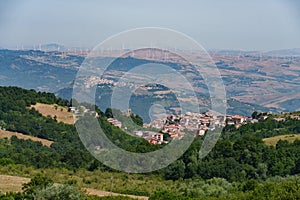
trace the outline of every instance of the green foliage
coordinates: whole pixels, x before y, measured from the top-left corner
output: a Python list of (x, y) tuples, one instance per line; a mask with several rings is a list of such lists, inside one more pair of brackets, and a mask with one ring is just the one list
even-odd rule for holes
[(113, 118), (113, 113), (111, 108), (107, 108), (105, 112), (105, 116), (108, 118)]
[(134, 123), (137, 125), (142, 127), (143, 125), (143, 120), (139, 115), (135, 114), (131, 114), (130, 116)]
[(88, 200), (131, 200), (133, 199), (125, 196), (105, 196), (107, 197), (103, 196), (105, 197), (93, 196), (89, 196), (85, 199)]
[(164, 177), (167, 179), (176, 180), (180, 178), (183, 178), (184, 176), (185, 168), (185, 164), (182, 160), (178, 160), (173, 163), (168, 167), (164, 170)]
[[(55, 103), (59, 105), (66, 106), (70, 104), (67, 100), (56, 98), (53, 93), (36, 92), (33, 90), (27, 90), (15, 87), (0, 87), (0, 94), (1, 98), (0, 103), (0, 120), (2, 125), (5, 124), (7, 130), (12, 131), (16, 131), (24, 134), (55, 141), (50, 148), (43, 146), (38, 142), (34, 142), (30, 140), (23, 140), (13, 136), (9, 145), (0, 145), (0, 156), (1, 158), (0, 165), (5, 165), (13, 163), (20, 164), (24, 164), (28, 166), (33, 166), (38, 168), (55, 167), (64, 167), (70, 169), (87, 168), (91, 169), (90, 165), (95, 164), (94, 160), (90, 154), (85, 150), (77, 134), (75, 126), (57, 122), (57, 121), (49, 117), (44, 117), (34, 109), (30, 109), (27, 107), (37, 102), (53, 104)], [(98, 162), (99, 167), (102, 166)]]
[(126, 194), (140, 196), (147, 196), (151, 195), (149, 193), (145, 191), (142, 191), (138, 188), (136, 188), (132, 190), (126, 189), (128, 190), (122, 190), (121, 192), (122, 194)]
[(25, 199), (24, 196), (24, 194), (20, 193), (16, 193), (10, 192), (5, 194), (1, 194), (1, 191), (0, 194), (0, 199), (3, 200), (21, 200)]
[(33, 195), (35, 200), (60, 200), (64, 199), (69, 200), (81, 200), (85, 199), (85, 195), (75, 186), (69, 185), (58, 185), (56, 186), (53, 185), (46, 187), (39, 190), (36, 190)]
[(9, 165), (14, 164), (14, 161), (10, 158), (0, 158), (0, 166), (5, 166)]
[(0, 198), (9, 200), (12, 199), (12, 200), (16, 199), (39, 200), (59, 200), (63, 199), (74, 200), (82, 200), (86, 199), (86, 195), (81, 191), (74, 185), (64, 184), (66, 185), (54, 185), (53, 180), (46, 175), (44, 174), (38, 174), (28, 183), (23, 184), (23, 193), (8, 193), (4, 195), (0, 194)]
[(191, 200), (192, 198), (180, 195), (177, 195), (169, 191), (160, 191), (150, 196), (149, 200)]
[(53, 180), (49, 177), (43, 174), (39, 174), (32, 178), (30, 182), (28, 183), (23, 184), (22, 190), (23, 190), (25, 194), (27, 194), (31, 195), (37, 191), (37, 190), (41, 190), (51, 186), (53, 186)]
[(258, 112), (256, 111), (254, 111), (251, 116), (253, 119), (258, 119), (259, 115), (258, 117)]
[[(271, 119), (275, 116), (270, 115), (268, 119), (263, 122), (246, 124), (237, 129), (233, 127), (226, 127), (223, 135), (209, 154), (201, 160), (198, 154), (203, 141), (202, 137), (197, 137), (186, 152), (175, 162), (164, 169), (151, 173), (165, 179), (174, 181), (172, 187), (166, 187), (162, 192), (157, 188), (152, 190), (142, 189), (138, 186), (129, 188), (116, 188), (121, 192), (130, 194), (150, 196), (150, 199), (288, 199), (299, 199), (299, 178), (295, 176), (295, 180), (290, 179), (270, 180), (270, 177), (295, 175), (300, 174), (300, 141), (289, 143), (285, 141), (279, 141), (275, 147), (263, 144), (262, 138), (289, 133), (298, 133), (300, 129), (300, 121), (288, 118), (281, 122), (276, 122)], [(55, 141), (50, 148), (44, 146), (40, 143), (27, 140), (21, 140), (14, 136), (10, 140), (0, 139), (0, 166), (4, 166), (13, 170), (20, 164), (27, 166), (43, 169), (49, 168), (68, 169), (76, 171), (87, 170), (94, 171), (98, 170), (105, 171), (113, 171), (93, 158), (83, 146), (73, 125), (59, 123), (48, 117), (44, 117), (33, 109), (28, 109), (28, 106), (37, 102), (48, 103), (57, 103), (61, 105), (69, 105), (68, 101), (56, 98), (53, 94), (37, 92), (13, 87), (0, 87), (0, 126), (12, 131), (16, 131), (26, 134)], [(70, 198), (79, 199), (83, 197), (81, 193), (74, 184), (70, 185), (55, 186), (49, 177), (42, 175), (38, 175), (29, 183), (24, 185), (24, 193), (11, 193), (0, 196), (3, 199), (29, 199), (34, 197), (42, 199)], [(97, 112), (101, 115), (98, 119), (102, 129), (107, 137), (118, 146), (126, 150), (134, 152), (144, 152), (155, 151), (163, 146), (149, 144), (141, 138), (133, 137), (116, 127), (111, 126), (107, 121), (107, 117), (121, 114), (108, 109), (104, 114), (96, 107)], [(101, 139), (98, 135), (87, 130), (87, 138), (83, 138), (87, 142), (89, 150), (94, 150), (97, 145), (101, 144)], [(127, 118), (131, 121), (128, 126), (142, 125), (142, 119), (137, 115), (133, 115)], [(93, 184), (94, 179), (86, 178), (81, 183), (85, 184)], [(85, 123), (89, 126), (90, 120), (80, 120), (76, 123)], [(87, 199), (100, 199), (97, 197), (87, 197)], [(128, 197), (106, 197), (120, 199)], [(253, 113), (254, 117), (259, 117), (258, 113)], [(92, 106), (86, 103), (85, 107)], [(122, 185), (126, 185), (126, 179)], [(150, 193), (156, 190), (155, 194)]]

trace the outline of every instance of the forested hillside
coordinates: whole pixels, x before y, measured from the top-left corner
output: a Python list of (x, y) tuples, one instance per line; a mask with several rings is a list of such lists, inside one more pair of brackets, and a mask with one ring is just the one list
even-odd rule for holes
[[(30, 106), (37, 103), (56, 104), (63, 106), (70, 106), (71, 102), (58, 98), (54, 94), (22, 89), (15, 87), (0, 87), (0, 127), (9, 131), (14, 131), (54, 141), (51, 147), (44, 146), (40, 143), (29, 140), (23, 140), (13, 136), (11, 139), (0, 139), (0, 173), (15, 173), (22, 176), (35, 176), (31, 171), (37, 171), (43, 174), (46, 170), (54, 173), (52, 182), (63, 182), (59, 173), (65, 174), (66, 180), (77, 177), (79, 186), (92, 186), (108, 190), (107, 182), (96, 178), (108, 173), (117, 177), (116, 184), (112, 191), (116, 192), (148, 196), (152, 199), (237, 199), (241, 198), (248, 199), (300, 199), (299, 177), (300, 169), (300, 141), (297, 140), (291, 143), (287, 141), (279, 141), (276, 146), (266, 145), (261, 139), (278, 135), (289, 134), (298, 134), (300, 130), (300, 120), (292, 118), (287, 114), (284, 121), (277, 121), (273, 119), (280, 116), (270, 114), (266, 120), (259, 122), (246, 124), (238, 128), (229, 125), (225, 128), (217, 144), (207, 157), (201, 159), (197, 156), (204, 138), (197, 137), (188, 150), (180, 159), (164, 169), (148, 174), (129, 175), (121, 172), (117, 172), (105, 166), (91, 156), (89, 152), (84, 148), (78, 136), (75, 126), (58, 122), (53, 118), (43, 116)], [(96, 107), (99, 116), (98, 120), (102, 125), (107, 136), (117, 145), (129, 151), (138, 152), (144, 152), (153, 151), (161, 147), (157, 145), (151, 145), (142, 139), (125, 134), (121, 129), (112, 126), (107, 122), (105, 114)], [(86, 198), (79, 195), (79, 199)], [(15, 193), (9, 196), (17, 196)], [(21, 200), (22, 194), (18, 194)], [(5, 198), (4, 194), (1, 198)]]
[[(16, 137), (12, 137), (11, 141), (5, 140), (1, 140), (1, 159), (8, 159), (17, 164), (24, 164), (28, 166), (41, 167), (63, 167), (69, 169), (74, 169), (83, 168), (87, 169), (96, 168), (102, 165), (90, 156), (89, 152), (83, 146), (77, 134), (75, 126), (57, 122), (54, 118), (43, 116), (33, 108), (28, 108), (36, 102), (50, 104), (56, 104), (64, 106), (70, 106), (70, 102), (60, 98), (56, 98), (54, 94), (41, 92), (37, 92), (14, 87), (0, 87), (1, 102), (0, 103), (0, 126), (9, 131), (14, 131), (28, 135), (50, 140), (54, 142), (50, 148), (43, 146), (37, 142), (20, 140)], [(99, 120), (106, 131), (109, 138), (113, 141), (118, 140), (118, 143), (122, 148), (133, 151), (144, 145), (152, 150), (154, 146), (149, 144), (141, 138), (131, 137), (123, 132), (119, 129), (110, 125), (106, 120), (105, 115), (98, 109), (100, 116)], [(128, 141), (133, 141), (134, 145), (130, 145)]]

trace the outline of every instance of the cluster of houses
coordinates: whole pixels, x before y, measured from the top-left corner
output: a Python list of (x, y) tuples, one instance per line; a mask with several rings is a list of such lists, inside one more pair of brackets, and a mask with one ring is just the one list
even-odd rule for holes
[(156, 132), (152, 131), (136, 131), (133, 133), (137, 136), (141, 137), (147, 141), (151, 144), (162, 144), (164, 141), (163, 134), (161, 133)]
[(241, 125), (251, 122), (251, 118), (246, 116), (233, 115), (231, 116), (226, 116), (226, 120), (228, 125)]
[[(144, 124), (144, 128), (154, 128), (159, 130), (163, 133), (167, 133), (170, 138), (182, 138), (187, 132), (196, 134), (200, 136), (204, 136), (208, 130), (212, 131), (218, 127), (224, 127), (227, 125), (232, 125), (238, 128), (243, 125), (249, 123), (253, 123), (262, 122), (268, 119), (270, 113), (265, 113), (260, 115), (259, 118), (255, 119), (251, 117), (238, 115), (228, 115), (225, 117), (220, 117), (213, 115), (209, 112), (200, 114), (198, 113), (193, 113), (187, 112), (186, 114), (176, 115), (170, 115), (165, 118), (167, 119), (157, 119), (153, 121), (149, 124)], [(281, 122), (287, 119), (284, 117), (277, 117), (271, 119), (276, 122)], [(288, 118), (300, 120), (300, 116), (294, 115), (289, 115)]]
[(225, 118), (223, 117), (219, 117), (211, 115), (213, 114), (207, 113), (195, 113), (187, 112), (186, 114), (174, 115), (170, 115), (165, 118), (167, 119), (157, 119), (153, 121), (149, 124), (144, 124), (145, 129), (146, 128), (153, 128), (161, 130), (164, 133), (168, 134), (170, 138), (182, 138), (188, 131), (188, 133), (192, 133), (196, 135), (204, 136), (207, 130), (213, 130), (217, 127), (220, 127), (225, 126)]
[[(143, 130), (138, 131), (134, 131), (133, 134), (144, 139), (152, 144), (161, 144), (168, 141), (164, 141), (164, 135), (168, 135), (170, 139), (171, 138), (176, 138), (181, 139), (186, 133), (191, 133), (195, 135), (204, 136), (208, 130), (212, 131), (217, 128), (221, 127), (225, 127), (227, 125), (234, 125), (237, 129), (242, 125), (249, 123), (255, 123), (264, 121), (268, 118), (270, 113), (265, 113), (256, 118), (257, 119), (246, 116), (234, 115), (220, 116), (216, 116), (209, 112), (203, 113), (196, 113), (186, 112), (188, 113), (177, 115), (170, 115), (165, 118), (161, 119), (157, 119), (148, 124), (143, 124)], [(70, 107), (70, 110), (76, 114), (82, 114), (90, 111), (82, 106), (78, 108), (74, 107)], [(108, 118), (107, 121), (112, 125), (121, 128), (123, 123), (114, 118)], [(277, 117), (272, 119), (273, 121), (280, 122), (285, 121), (287, 117)], [(129, 117), (132, 113), (130, 109), (122, 112), (122, 114)], [(288, 118), (300, 120), (300, 116), (296, 115), (289, 115)], [(150, 130), (159, 130), (159, 132), (149, 131)]]
[(126, 82), (115, 82), (114, 80), (104, 79), (97, 76), (92, 76), (85, 80), (84, 85), (88, 89), (93, 87), (96, 86), (99, 88), (104, 88), (102, 87), (110, 86), (129, 87), (133, 87), (137, 88), (140, 87), (132, 83)]
[(87, 80), (86, 79), (84, 84), (86, 88), (90, 88), (96, 85), (102, 84), (107, 85), (115, 85), (115, 82), (113, 80), (103, 79), (97, 76), (93, 76), (89, 77)]
[(292, 115), (289, 117), (292, 119), (300, 120), (300, 116)]
[(111, 125), (121, 128), (122, 126), (122, 122), (121, 122), (114, 118), (108, 118), (107, 120)]
[[(214, 131), (213, 130), (219, 127), (225, 127), (226, 123), (229, 124), (233, 124), (237, 126), (248, 123), (251, 118), (244, 116), (235, 115), (231, 116), (223, 116), (219, 117), (212, 114), (208, 112), (206, 113), (196, 113), (186, 112), (188, 113), (177, 115), (170, 115), (163, 119), (157, 119), (148, 124), (143, 125), (144, 131), (136, 131), (132, 133), (139, 137), (143, 138), (147, 141), (152, 144), (160, 144), (164, 142), (164, 134), (166, 134), (171, 138), (176, 138), (181, 139), (186, 133), (191, 133), (195, 135), (204, 136), (208, 130)], [(108, 122), (114, 126), (121, 128), (122, 127), (122, 123), (116, 119), (112, 118), (107, 118)], [(148, 131), (150, 129), (160, 130), (160, 132)]]

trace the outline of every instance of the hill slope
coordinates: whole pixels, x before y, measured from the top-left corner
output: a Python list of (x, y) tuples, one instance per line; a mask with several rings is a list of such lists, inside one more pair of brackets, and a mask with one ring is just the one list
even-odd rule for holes
[(73, 115), (71, 112), (68, 112), (68, 108), (64, 106), (60, 106), (56, 104), (48, 104), (36, 103), (35, 105), (31, 105), (30, 108), (34, 108), (45, 117), (50, 116), (53, 118), (56, 117), (56, 120), (59, 122), (63, 122), (67, 124), (74, 124), (74, 120)]
[(36, 142), (40, 142), (45, 146), (50, 147), (53, 143), (53, 141), (48, 140), (36, 137), (30, 136), (31, 135), (26, 135), (16, 132), (7, 131), (3, 130), (0, 130), (0, 139), (6, 138), (11, 139), (12, 136), (15, 136), (20, 139), (27, 140), (31, 140)]

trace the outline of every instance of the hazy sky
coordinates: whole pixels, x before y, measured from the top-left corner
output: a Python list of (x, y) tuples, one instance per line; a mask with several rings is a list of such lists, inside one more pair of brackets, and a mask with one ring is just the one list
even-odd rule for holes
[(19, 45), (30, 46), (34, 44), (57, 43), (73, 47), (93, 47), (108, 37), (124, 30), (140, 27), (162, 27), (174, 29), (192, 37), (207, 49), (266, 50), (292, 48), (300, 48), (300, 3), (296, 0), (170, 0), (81, 0), (0, 0), (0, 47), (13, 48)]

